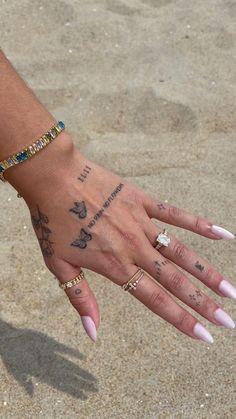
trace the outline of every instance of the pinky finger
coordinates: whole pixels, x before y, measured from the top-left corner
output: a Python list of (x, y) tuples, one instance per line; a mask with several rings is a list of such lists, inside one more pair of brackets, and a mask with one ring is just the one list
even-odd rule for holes
[[(182, 332), (190, 337), (199, 339), (209, 343), (213, 343), (213, 338), (204, 326), (193, 316), (186, 310), (177, 304), (171, 296), (159, 285), (156, 282), (150, 275), (145, 272), (143, 276), (138, 283), (136, 289), (128, 291), (130, 293), (152, 311)], [(135, 265), (130, 273), (130, 277), (136, 273), (138, 268)]]

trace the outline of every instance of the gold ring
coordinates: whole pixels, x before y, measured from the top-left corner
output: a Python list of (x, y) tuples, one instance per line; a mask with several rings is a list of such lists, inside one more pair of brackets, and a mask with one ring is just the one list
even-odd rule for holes
[(168, 247), (170, 242), (170, 239), (168, 235), (167, 234), (167, 230), (165, 229), (163, 229), (163, 232), (159, 234), (155, 240), (155, 242), (158, 242), (156, 246), (153, 246), (158, 250), (163, 246)]
[(70, 288), (75, 285), (79, 283), (82, 279), (85, 279), (83, 271), (81, 271), (79, 275), (72, 279), (64, 283), (60, 283), (59, 281), (59, 287), (65, 290), (65, 289)]
[[(137, 272), (124, 284), (123, 283), (122, 288), (124, 291), (128, 291), (132, 289), (132, 290), (136, 290), (138, 282), (139, 282), (144, 275), (145, 273), (140, 267)], [(130, 282), (133, 281), (135, 282)]]

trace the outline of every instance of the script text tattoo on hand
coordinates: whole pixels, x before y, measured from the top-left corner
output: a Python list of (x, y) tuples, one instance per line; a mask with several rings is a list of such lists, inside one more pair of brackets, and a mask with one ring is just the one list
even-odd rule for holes
[(49, 257), (53, 255), (54, 251), (52, 246), (53, 242), (49, 238), (52, 233), (48, 226), (49, 220), (47, 216), (41, 212), (38, 206), (37, 207), (37, 215), (35, 215), (31, 214), (31, 218), (34, 229), (37, 230), (38, 234), (37, 234), (39, 242), (43, 256), (45, 256)]
[[(97, 212), (87, 226), (87, 229), (81, 227), (80, 233), (78, 238), (71, 243), (71, 246), (77, 247), (81, 249), (85, 249), (87, 246), (87, 242), (92, 240), (92, 234), (91, 234), (86, 230), (92, 228), (96, 224), (97, 220), (101, 217), (104, 212), (110, 205), (112, 201), (113, 201), (124, 186), (125, 185), (121, 183), (116, 187), (106, 200), (101, 208)], [(75, 212), (78, 216), (79, 214), (79, 218), (83, 218), (85, 217), (81, 217), (81, 211), (83, 216), (88, 213), (87, 212), (87, 211), (84, 201), (80, 202), (75, 202), (75, 207), (69, 210), (73, 212)]]

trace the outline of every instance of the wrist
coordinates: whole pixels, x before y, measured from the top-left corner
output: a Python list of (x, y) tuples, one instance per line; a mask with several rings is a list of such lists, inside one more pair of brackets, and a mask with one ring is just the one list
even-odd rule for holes
[(6, 180), (11, 184), (26, 201), (31, 199), (34, 196), (51, 185), (56, 185), (58, 181), (64, 177), (68, 171), (75, 155), (80, 154), (74, 145), (71, 136), (66, 131), (62, 131), (55, 140), (33, 156), (19, 165), (14, 166), (7, 170), (4, 175)]

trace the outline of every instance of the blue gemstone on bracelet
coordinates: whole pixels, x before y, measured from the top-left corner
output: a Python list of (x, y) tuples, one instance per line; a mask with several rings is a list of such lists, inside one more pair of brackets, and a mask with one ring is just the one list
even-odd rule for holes
[(58, 124), (59, 128), (63, 130), (65, 127), (65, 123), (64, 125), (63, 121), (59, 121)]
[(3, 172), (4, 170), (4, 169), (0, 164), (0, 172)]
[(20, 152), (17, 156), (16, 154), (16, 160), (19, 161), (23, 161), (27, 159), (27, 152), (25, 151)]

